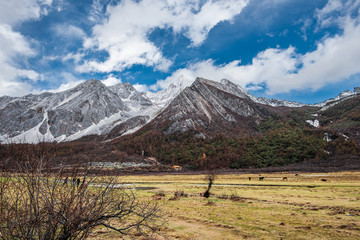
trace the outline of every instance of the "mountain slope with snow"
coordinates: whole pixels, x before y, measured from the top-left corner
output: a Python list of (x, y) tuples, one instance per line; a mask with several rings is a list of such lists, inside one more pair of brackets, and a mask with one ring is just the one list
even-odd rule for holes
[[(182, 132), (193, 129), (201, 128), (219, 132), (229, 128), (242, 128), (245, 132), (256, 127), (263, 117), (280, 107), (297, 108), (307, 106), (303, 104), (281, 100), (254, 97), (241, 87), (224, 78), (219, 82), (198, 78), (190, 85), (183, 79), (158, 92), (139, 93), (130, 83), (122, 83), (108, 87), (98, 80), (91, 79), (71, 89), (62, 92), (54, 93), (47, 92), (37, 95), (32, 94), (17, 98), (4, 96), (0, 98), (0, 141), (21, 142), (58, 141), (68, 141), (75, 140), (84, 136), (94, 134), (101, 135), (108, 134), (108, 138), (113, 138), (133, 132), (151, 121), (156, 123), (154, 127), (168, 123), (167, 133)], [(346, 91), (334, 98), (314, 106), (321, 106), (323, 111), (345, 99), (351, 98), (360, 94), (360, 88), (355, 88), (354, 92)]]
[(188, 131), (193, 130), (207, 134), (225, 133), (234, 134), (250, 135), (255, 132), (256, 127), (264, 117), (270, 114), (270, 107), (260, 105), (256, 103), (248, 96), (247, 92), (227, 80), (222, 83), (216, 82), (201, 78), (197, 78), (191, 86), (186, 88), (153, 120), (145, 127), (152, 129), (162, 129), (164, 134), (182, 133)]
[(114, 126), (140, 113), (145, 113), (150, 114), (158, 109), (146, 110), (153, 105), (150, 101), (142, 97), (137, 91), (126, 84), (112, 87), (112, 90), (99, 81), (93, 79), (81, 84), (72, 89), (63, 92), (55, 93), (43, 93), (39, 95), (28, 95), (20, 98), (6, 99), (0, 103), (4, 106), (0, 111), (0, 132), (2, 141), (7, 140), (14, 142), (30, 142), (74, 140), (83, 136), (91, 134), (103, 134), (110, 131)]

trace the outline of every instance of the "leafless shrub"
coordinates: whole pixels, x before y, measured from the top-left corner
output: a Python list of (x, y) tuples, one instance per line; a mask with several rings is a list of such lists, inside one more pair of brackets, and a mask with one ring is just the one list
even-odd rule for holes
[(230, 194), (232, 195), (223, 194), (216, 197), (219, 199), (226, 199), (235, 200), (235, 201), (241, 198), (236, 194), (234, 193)]
[(188, 197), (188, 194), (186, 193), (182, 190), (178, 190), (174, 193), (174, 197), (178, 198), (181, 197)]
[(216, 206), (216, 203), (212, 201), (209, 201), (204, 205), (209, 206)]
[(159, 191), (161, 192), (158, 192), (155, 194), (156, 196), (165, 197), (165, 193), (163, 191)]
[(63, 167), (50, 166), (51, 159), (45, 157), (41, 154), (37, 155), (29, 154), (12, 172), (6, 171), (0, 172), (0, 239), (56, 239), (60, 240), (75, 239), (86, 239), (91, 232), (98, 226), (104, 226), (120, 233), (129, 235), (136, 234), (146, 234), (156, 231), (163, 221), (159, 207), (154, 201), (143, 202), (138, 199), (134, 192), (128, 189), (118, 188), (113, 178), (105, 182), (97, 182), (96, 178), (89, 175), (85, 169), (74, 170), (71, 175), (66, 175)]

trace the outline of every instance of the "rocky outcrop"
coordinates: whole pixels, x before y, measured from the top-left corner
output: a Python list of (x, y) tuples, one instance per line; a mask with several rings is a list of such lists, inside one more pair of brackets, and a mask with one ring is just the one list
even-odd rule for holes
[(129, 131), (134, 130), (138, 130), (136, 129), (146, 124), (150, 118), (149, 116), (136, 116), (125, 121), (116, 126), (111, 130), (109, 134), (107, 134), (106, 138), (109, 139), (115, 138), (121, 136)]
[(165, 134), (170, 134), (178, 132), (183, 132), (191, 130), (195, 130), (199, 132), (205, 131), (212, 134), (231, 132), (236, 133), (233, 129), (241, 126), (244, 134), (250, 134), (261, 120), (264, 114), (259, 109), (256, 103), (253, 102), (242, 89), (238, 88), (234, 84), (228, 85), (200, 78), (197, 78), (195, 82), (189, 87), (185, 88), (168, 106), (165, 110), (161, 113), (149, 124), (160, 125), (156, 128), (163, 128)]
[(124, 101), (132, 101), (137, 102), (143, 105), (150, 105), (152, 104), (150, 100), (137, 91), (136, 90), (129, 82), (124, 82), (126, 83), (122, 83), (112, 86), (110, 86), (109, 89), (115, 93)]

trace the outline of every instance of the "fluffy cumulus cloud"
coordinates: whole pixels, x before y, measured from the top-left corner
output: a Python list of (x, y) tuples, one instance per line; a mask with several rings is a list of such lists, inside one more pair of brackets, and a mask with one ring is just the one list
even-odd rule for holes
[(295, 71), (298, 63), (293, 47), (289, 48), (284, 50), (280, 49), (268, 49), (258, 54), (256, 58), (253, 59), (252, 64), (248, 65), (241, 65), (241, 61), (233, 61), (227, 64), (217, 66), (212, 59), (196, 63), (189, 65), (187, 68), (179, 69), (170, 76), (164, 80), (160, 80), (155, 84), (151, 86), (151, 90), (156, 90), (168, 87), (171, 84), (181, 84), (184, 86), (190, 85), (197, 76), (218, 81), (224, 78), (232, 81), (244, 87), (248, 86), (249, 84), (254, 85), (266, 82), (269, 86), (270, 82), (269, 80), (276, 79), (278, 76), (283, 75), (291, 71)]
[(103, 83), (107, 86), (111, 86), (121, 83), (121, 79), (117, 78), (112, 74), (111, 73), (108, 77), (103, 80), (102, 79), (102, 83)]
[(139, 92), (145, 92), (149, 91), (149, 86), (145, 84), (137, 84), (139, 83), (133, 85), (135, 89)]
[(0, 1), (0, 23), (12, 25), (30, 19), (35, 19), (39, 18), (42, 14), (46, 14), (48, 7), (52, 4), (52, 0), (18, 0), (14, 1)]
[(253, 59), (251, 64), (245, 65), (241, 65), (241, 61), (234, 61), (224, 65), (217, 66), (213, 60), (209, 60), (191, 64), (187, 68), (179, 69), (170, 76), (164, 80), (159, 81), (150, 87), (153, 90), (165, 88), (171, 84), (181, 82), (190, 85), (197, 75), (199, 76), (215, 80), (226, 78), (244, 87), (253, 88), (262, 88), (264, 85), (268, 94), (274, 94), (288, 92), (292, 90), (304, 90), (308, 89), (317, 90), (329, 83), (334, 83), (343, 81), (352, 76), (360, 74), (360, 21), (359, 10), (360, 0), (348, 1), (343, 1), (331, 0), (324, 8), (318, 11), (319, 25), (337, 24), (342, 31), (338, 34), (330, 37), (325, 38), (316, 44), (316, 50), (303, 54), (296, 53), (296, 49), (291, 46), (286, 49), (271, 48), (259, 53)]
[[(18, 66), (17, 61), (19, 58), (26, 57), (30, 57), (36, 54), (25, 37), (18, 32), (14, 31), (13, 26), (29, 19), (36, 19), (47, 12), (47, 8), (51, 5), (52, 1), (46, 0), (18, 0), (14, 1), (0, 1), (0, 82), (0, 95), (13, 95), (17, 96), (28, 92), (31, 88), (31, 82), (41, 79), (40, 74), (32, 70), (22, 68)], [(27, 79), (30, 83), (25, 83), (20, 80), (23, 79)]]
[(26, 57), (33, 56), (35, 53), (31, 48), (29, 44), (25, 38), (18, 32), (14, 32), (11, 26), (3, 24), (0, 24), (0, 47), (1, 45), (0, 54), (0, 95), (20, 95), (27, 92), (31, 84), (23, 84), (19, 79), (25, 78), (34, 81), (38, 80), (40, 76), (39, 74), (32, 70), (21, 69), (16, 66), (16, 59), (21, 56), (21, 57), (25, 56)]
[[(86, 39), (84, 43), (84, 48), (93, 50), (106, 51), (109, 56), (105, 61), (89, 60), (82, 65), (78, 66), (77, 70), (81, 72), (104, 72), (119, 71), (137, 64), (154, 67), (158, 70), (165, 71), (171, 66), (172, 62), (163, 56), (162, 51), (152, 42), (148, 39), (148, 35), (156, 28), (165, 29), (172, 29), (175, 34), (182, 34), (191, 40), (191, 46), (198, 46), (204, 42), (210, 30), (221, 21), (231, 21), (233, 17), (240, 13), (247, 4), (248, 0), (223, 0), (219, 1), (213, 0), (186, 0), (182, 1), (166, 0), (143, 0), (139, 1), (129, 0), (125, 0), (114, 6), (108, 5), (106, 12), (107, 18), (103, 23), (95, 25), (91, 37)], [(100, 9), (97, 3), (97, 9)]]

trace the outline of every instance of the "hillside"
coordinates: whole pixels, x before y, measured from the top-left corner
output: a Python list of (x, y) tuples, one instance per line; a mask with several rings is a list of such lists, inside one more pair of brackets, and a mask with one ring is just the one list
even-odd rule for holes
[[(353, 97), (338, 101), (338, 104), (332, 104), (323, 110), (327, 103), (322, 106), (304, 106), (300, 107), (272, 106), (262, 104), (254, 101), (240, 89), (226, 88), (226, 85), (203, 79), (198, 79), (175, 98), (164, 111), (142, 128), (133, 134), (113, 140), (112, 144), (128, 154), (138, 154), (144, 152), (145, 156), (153, 156), (163, 163), (172, 164), (178, 164), (194, 169), (233, 168), (239, 168), (279, 166), (297, 163), (313, 159), (320, 161), (325, 161), (330, 158), (335, 159), (345, 154), (358, 156), (360, 150), (357, 138), (359, 130), (359, 120), (353, 117), (357, 115), (359, 97)], [(348, 122), (352, 122), (351, 134), (348, 133), (351, 128), (337, 128), (338, 122)], [(320, 126), (312, 124), (317, 121), (320, 122)], [(340, 120), (335, 122), (335, 117)], [(328, 124), (324, 123), (328, 119)]]
[[(148, 157), (153, 157), (159, 162), (166, 165), (180, 165), (188, 169), (253, 168), (276, 167), (312, 161), (342, 161), (346, 155), (353, 159), (359, 159), (360, 127), (360, 100), (359, 91), (341, 93), (337, 97), (316, 105), (307, 105), (275, 99), (256, 98), (237, 85), (225, 79), (217, 82), (198, 77), (189, 87), (171, 85), (168, 89), (153, 94), (140, 94), (128, 83), (107, 87), (98, 80), (90, 80), (72, 89), (58, 93), (45, 93), (38, 95), (29, 95), (18, 98), (1, 97), (0, 117), (2, 138), (11, 137), (25, 143), (30, 138), (28, 142), (57, 141), (61, 143), (51, 145), (49, 150), (58, 162), (66, 161), (74, 163), (111, 161), (115, 162), (142, 161)], [(13, 158), (21, 158), (21, 155), (13, 156), (17, 149), (12, 146), (2, 148), (2, 158), (8, 162)], [(32, 146), (24, 144), (24, 149)]]

